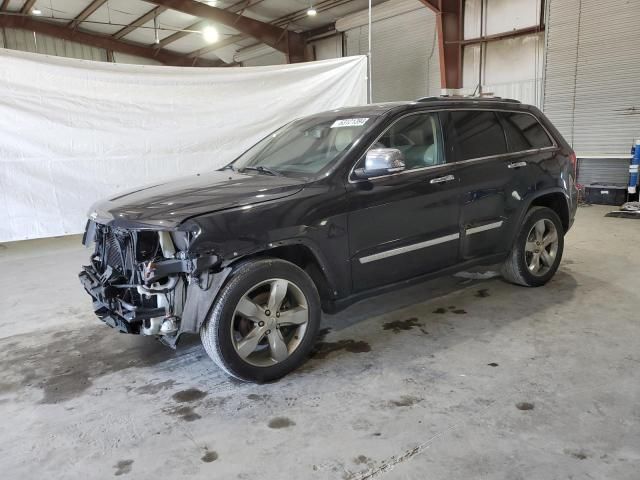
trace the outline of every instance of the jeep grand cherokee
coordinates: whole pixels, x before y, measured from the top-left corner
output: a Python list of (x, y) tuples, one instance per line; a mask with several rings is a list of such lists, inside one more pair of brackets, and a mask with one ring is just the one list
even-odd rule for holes
[(173, 348), (183, 333), (199, 333), (208, 355), (228, 374), (246, 381), (264, 382), (278, 378), (299, 366), (310, 354), (323, 312), (334, 312), (358, 300), (400, 286), (479, 265), (503, 262), (502, 274), (508, 281), (525, 286), (542, 286), (555, 274), (562, 256), (564, 235), (572, 224), (576, 209), (576, 156), (566, 142), (538, 109), (512, 100), (438, 97), (411, 102), (381, 104), (335, 110), (296, 120), (266, 137), (225, 167), (125, 193), (93, 206), (82, 243), (95, 249), (79, 276), (100, 320), (123, 332), (154, 336)]

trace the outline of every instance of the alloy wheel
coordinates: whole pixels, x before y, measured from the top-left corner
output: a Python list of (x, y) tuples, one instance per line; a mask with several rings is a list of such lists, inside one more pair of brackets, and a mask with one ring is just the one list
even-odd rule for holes
[(309, 319), (309, 315), (307, 299), (299, 287), (289, 280), (277, 278), (261, 282), (253, 286), (242, 296), (235, 309), (231, 331), (232, 342), (236, 352), (247, 363), (262, 367), (271, 366), (287, 359), (301, 343), (305, 333)]
[(536, 276), (544, 276), (554, 265), (558, 249), (559, 242), (557, 229), (552, 221), (548, 219), (541, 219), (536, 222), (528, 233), (524, 252), (525, 262), (530, 273)]

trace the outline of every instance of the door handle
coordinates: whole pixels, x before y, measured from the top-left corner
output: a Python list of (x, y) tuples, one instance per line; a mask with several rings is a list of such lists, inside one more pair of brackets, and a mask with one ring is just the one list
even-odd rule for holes
[(446, 182), (452, 181), (455, 179), (454, 175), (446, 175), (446, 176), (435, 178), (430, 180), (430, 183), (433, 184), (445, 183)]
[(526, 161), (519, 161), (521, 162), (516, 162), (508, 164), (508, 168), (512, 169), (517, 168), (524, 167), (528, 164), (527, 163)]

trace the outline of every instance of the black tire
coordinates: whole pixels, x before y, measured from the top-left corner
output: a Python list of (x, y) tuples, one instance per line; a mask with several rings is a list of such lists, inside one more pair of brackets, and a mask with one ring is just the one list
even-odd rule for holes
[[(529, 287), (535, 287), (544, 285), (553, 277), (559, 266), (562, 256), (564, 244), (564, 229), (561, 221), (557, 214), (551, 209), (544, 207), (532, 207), (526, 214), (507, 260), (503, 264), (501, 273), (506, 280), (512, 283)], [(555, 228), (557, 233), (557, 246), (551, 266), (546, 266), (547, 269), (541, 274), (535, 274), (530, 271), (527, 264), (525, 254), (525, 250), (529, 236), (534, 226), (541, 220), (551, 222)]]
[[(262, 383), (272, 381), (282, 377), (302, 365), (308, 357), (316, 339), (321, 320), (321, 306), (318, 292), (314, 283), (304, 271), (290, 262), (273, 258), (266, 258), (247, 262), (238, 266), (220, 292), (209, 315), (200, 330), (201, 340), (207, 353), (218, 366), (229, 375), (243, 381)], [(308, 309), (308, 318), (303, 337), (287, 358), (276, 364), (267, 366), (256, 366), (243, 359), (239, 354), (232, 339), (232, 330), (234, 323), (234, 314), (239, 302), (248, 291), (258, 284), (274, 278), (287, 280), (295, 285), (305, 297)]]

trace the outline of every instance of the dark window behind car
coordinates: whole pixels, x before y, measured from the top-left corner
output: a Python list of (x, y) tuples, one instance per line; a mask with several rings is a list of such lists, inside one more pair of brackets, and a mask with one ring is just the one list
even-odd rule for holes
[(548, 134), (536, 118), (532, 115), (524, 113), (510, 112), (499, 112), (503, 119), (509, 144), (509, 151), (515, 152), (552, 146), (553, 143)]
[(443, 118), (444, 128), (448, 141), (453, 148), (448, 154), (447, 161), (461, 161), (508, 153), (504, 131), (495, 112), (478, 110), (444, 112)]

